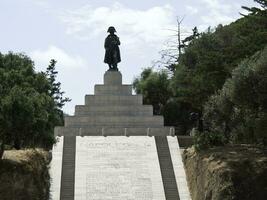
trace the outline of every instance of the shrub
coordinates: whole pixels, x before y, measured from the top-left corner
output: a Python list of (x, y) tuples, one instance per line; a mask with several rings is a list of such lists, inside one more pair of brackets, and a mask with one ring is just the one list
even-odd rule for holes
[(227, 142), (240, 143), (252, 143), (256, 144), (267, 145), (267, 65), (267, 47), (262, 51), (257, 53), (249, 59), (245, 59), (232, 73), (232, 77), (228, 79), (221, 90), (215, 95), (211, 96), (205, 105), (203, 119), (204, 117), (205, 126), (208, 131), (207, 135), (199, 135), (196, 143), (201, 145), (208, 143), (214, 144), (214, 139), (209, 135), (218, 134), (220, 138), (222, 134)]

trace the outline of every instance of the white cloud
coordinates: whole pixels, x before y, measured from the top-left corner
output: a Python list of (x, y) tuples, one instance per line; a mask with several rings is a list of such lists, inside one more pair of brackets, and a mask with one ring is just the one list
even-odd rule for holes
[(126, 7), (121, 4), (116, 2), (110, 7), (94, 7), (87, 5), (75, 10), (66, 10), (60, 15), (60, 19), (67, 25), (67, 34), (69, 34), (84, 40), (94, 38), (106, 32), (107, 28), (111, 25), (115, 26), (121, 38), (123, 38), (123, 43), (129, 47), (145, 43), (151, 45), (156, 45), (164, 41), (170, 32), (166, 30), (175, 28), (175, 16), (173, 8), (169, 5), (152, 7), (146, 10), (139, 10)]
[(48, 8), (49, 6), (49, 2), (48, 4), (47, 0), (25, 0), (27, 1), (34, 4), (38, 6), (40, 6), (44, 8)]
[[(205, 26), (215, 26), (219, 24), (227, 24), (231, 22), (235, 19), (232, 14), (234, 9), (235, 10), (236, 10), (236, 6), (231, 4), (232, 5), (224, 3), (226, 2), (221, 2), (218, 0), (201, 0), (204, 4), (206, 8), (205, 9), (209, 11), (207, 13), (201, 17), (202, 21), (207, 25)], [(204, 26), (206, 25), (201, 25)]]
[(211, 10), (209, 14), (205, 16), (202, 16), (201, 18), (203, 22), (209, 26), (217, 26), (219, 24), (227, 24), (235, 20), (234, 19), (234, 18), (230, 16), (225, 15), (216, 10)]
[(88, 65), (87, 64), (85, 60), (79, 56), (75, 55), (73, 56), (68, 54), (63, 50), (55, 46), (51, 45), (48, 49), (44, 50), (37, 50), (30, 52), (30, 57), (34, 60), (37, 67), (41, 67), (48, 66), (50, 60), (53, 59), (57, 60), (57, 66), (60, 68), (68, 69), (70, 69), (68, 70), (80, 68), (78, 69), (84, 68)]
[(197, 14), (198, 13), (198, 9), (195, 7), (188, 5), (186, 7), (186, 11), (192, 15)]
[(221, 2), (218, 0), (203, 0), (201, 1), (207, 5), (207, 7), (208, 7), (213, 10), (220, 10), (225, 13), (228, 13), (232, 11), (233, 5), (227, 4), (224, 3), (226, 2)]

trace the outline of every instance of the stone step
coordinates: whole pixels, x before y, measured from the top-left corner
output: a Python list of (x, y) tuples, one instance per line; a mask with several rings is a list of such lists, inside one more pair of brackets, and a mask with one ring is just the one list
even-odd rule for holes
[(149, 128), (143, 127), (139, 128), (137, 127), (130, 127), (126, 128), (124, 127), (97, 127), (93, 126), (95, 127), (83, 127), (79, 128), (69, 127), (55, 127), (55, 136), (148, 136), (161, 136), (174, 135), (174, 128), (172, 127), (157, 127)]
[(85, 105), (95, 106), (96, 105), (142, 105), (143, 101), (142, 95), (86, 95), (85, 98)]
[(116, 106), (111, 105), (101, 106), (92, 106), (80, 105), (76, 105), (75, 110), (75, 115), (80, 116), (84, 115), (85, 116), (153, 116), (153, 107), (150, 105), (139, 105), (129, 106), (131, 105), (122, 106), (114, 105)]
[(94, 94), (97, 95), (131, 95), (132, 93), (132, 85), (95, 85), (94, 90)]
[(60, 200), (73, 200), (74, 198), (75, 172), (75, 157), (76, 141), (76, 137), (72, 137), (69, 136), (65, 137), (64, 136), (63, 147), (62, 168), (61, 179), (60, 196)]
[(87, 126), (110, 126), (114, 127), (119, 126), (129, 127), (140, 126), (146, 127), (155, 126), (163, 126), (164, 122), (163, 116), (141, 116), (143, 117), (137, 116), (96, 116), (92, 117), (88, 116), (66, 116), (65, 119), (65, 126), (68, 127), (73, 127), (73, 126), (77, 127), (86, 125)]
[(157, 136), (155, 138), (156, 147), (157, 147), (158, 156), (161, 172), (162, 179), (165, 193), (166, 200), (180, 200), (179, 194), (178, 191), (176, 179), (175, 175), (172, 161), (170, 151), (168, 144), (167, 137)]

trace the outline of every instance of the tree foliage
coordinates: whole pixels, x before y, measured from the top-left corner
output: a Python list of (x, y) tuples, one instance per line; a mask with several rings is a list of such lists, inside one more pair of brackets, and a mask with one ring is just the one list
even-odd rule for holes
[[(170, 88), (170, 79), (166, 70), (162, 70), (158, 72), (151, 69), (153, 68), (145, 68), (142, 73), (140, 77), (135, 79), (133, 83), (134, 90), (138, 94), (143, 94), (143, 98), (144, 104), (148, 104), (153, 105), (153, 113), (157, 115), (164, 115), (164, 121), (165, 125), (170, 125), (175, 126), (177, 130), (182, 134), (186, 134), (187, 130), (191, 128), (190, 113), (184, 111), (190, 110), (190, 105), (186, 102), (179, 101), (177, 98), (172, 98), (172, 92)], [(177, 112), (178, 109), (181, 112)]]
[(152, 68), (147, 68), (142, 72), (140, 77), (135, 79), (133, 83), (133, 85), (134, 89), (137, 94), (143, 94), (143, 98), (144, 104), (148, 104), (153, 105), (153, 109), (154, 114), (161, 114), (162, 108), (170, 97), (171, 93), (169, 89), (169, 78), (167, 72), (163, 70), (158, 72), (153, 71)]
[[(264, 37), (267, 30), (267, 19), (265, 22), (261, 21), (255, 21), (253, 18), (247, 17), (239, 20), (227, 26), (223, 26), (219, 25), (214, 32), (211, 30), (201, 34), (198, 38), (192, 41), (185, 50), (184, 54), (180, 56), (179, 64), (176, 67), (173, 83), (174, 94), (180, 96), (183, 98), (188, 98), (197, 109), (202, 109), (209, 96), (215, 93), (219, 89), (221, 89), (226, 79), (231, 76), (231, 71), (244, 59), (252, 55), (257, 51), (263, 49), (267, 42), (267, 37)], [(198, 99), (198, 103), (191, 97), (194, 97)]]
[(5, 55), (0, 53), (0, 136), (1, 154), (3, 153), (4, 145), (8, 145), (13, 146), (18, 149), (22, 147), (33, 146), (40, 145), (38, 146), (48, 147), (52, 145), (55, 141), (53, 133), (54, 126), (62, 123), (62, 111), (60, 110), (64, 104), (68, 99), (63, 98), (60, 89), (60, 84), (55, 82), (55, 77), (51, 80), (51, 73), (55, 73), (54, 68), (48, 67), (47, 73), (39, 72), (34, 72), (34, 63), (30, 58), (23, 54), (15, 54), (11, 52)]
[(61, 91), (61, 83), (56, 81), (56, 79), (58, 72), (55, 70), (56, 60), (52, 59), (50, 62), (50, 64), (47, 68), (46, 73), (46, 77), (47, 75), (50, 84), (49, 95), (54, 99), (56, 106), (57, 109), (61, 110), (65, 103), (71, 101), (71, 99), (63, 96), (65, 92), (63, 91)]
[[(256, 124), (267, 124), (266, 117), (266, 110), (262, 111), (253, 111), (252, 106), (258, 109), (259, 102), (253, 102), (257, 92), (263, 89), (252, 85), (256, 82), (260, 81), (260, 77), (246, 77), (243, 73), (247, 67), (251, 69), (252, 62), (257, 63), (257, 59), (264, 59), (253, 55), (257, 52), (263, 50), (267, 44), (267, 29), (266, 0), (255, 0), (260, 4), (260, 8), (251, 8), (243, 7), (250, 13), (227, 26), (219, 25), (214, 29), (210, 28), (206, 31), (199, 34), (196, 30), (197, 37), (190, 37), (182, 52), (179, 56), (178, 62), (171, 64), (170, 68), (173, 72), (169, 78), (168, 97), (161, 109), (165, 118), (169, 123), (168, 125), (178, 126), (182, 123), (186, 129), (190, 129), (195, 126), (194, 120), (190, 120), (191, 113), (196, 113), (199, 118), (199, 122), (204, 120), (204, 128), (202, 131), (206, 134), (200, 133), (196, 139), (197, 143), (202, 147), (209, 146), (208, 141), (216, 145), (231, 142), (260, 142), (265, 144), (265, 138), (260, 135), (264, 132), (255, 131)], [(155, 89), (154, 93), (164, 94), (165, 87)], [(148, 88), (144, 87), (139, 92), (146, 96), (148, 92)], [(232, 101), (235, 93), (235, 98), (239, 98), (240, 102)], [(149, 85), (149, 79), (146, 79), (146, 85)], [(151, 95), (148, 103), (153, 101)], [(150, 87), (149, 94), (154, 92)], [(144, 75), (152, 73), (151, 71), (148, 73), (144, 71)], [(248, 61), (251, 56), (254, 61)], [(232, 91), (230, 99), (228, 92)], [(238, 82), (239, 78), (245, 82)]]
[(262, 51), (258, 52), (249, 59), (244, 60), (232, 73), (232, 78), (229, 78), (225, 83), (222, 89), (217, 94), (212, 96), (206, 104), (204, 111), (204, 118), (211, 134), (216, 133), (224, 135), (228, 142), (255, 143), (267, 145), (267, 77), (267, 47)]

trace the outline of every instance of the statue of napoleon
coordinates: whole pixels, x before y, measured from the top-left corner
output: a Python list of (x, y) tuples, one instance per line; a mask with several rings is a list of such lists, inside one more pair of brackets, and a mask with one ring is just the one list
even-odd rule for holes
[(110, 26), (107, 31), (107, 32), (111, 33), (106, 37), (104, 45), (106, 52), (105, 50), (105, 54), (104, 63), (107, 63), (109, 66), (109, 70), (114, 70), (118, 71), (117, 65), (121, 60), (119, 47), (120, 43), (119, 37), (115, 34), (114, 34), (116, 31), (114, 27), (112, 26)]

